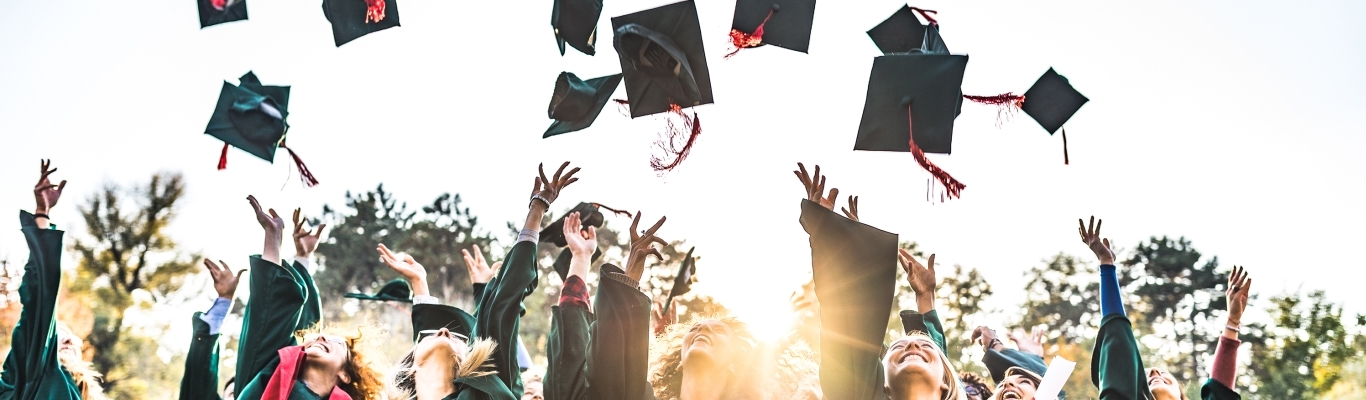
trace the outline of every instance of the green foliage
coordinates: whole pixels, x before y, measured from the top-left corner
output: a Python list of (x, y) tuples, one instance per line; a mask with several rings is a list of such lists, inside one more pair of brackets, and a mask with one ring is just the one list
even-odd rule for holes
[(125, 312), (135, 305), (133, 292), (146, 291), (156, 303), (167, 301), (167, 296), (178, 290), (195, 267), (198, 254), (185, 257), (165, 231), (175, 217), (177, 204), (186, 190), (179, 173), (160, 173), (153, 176), (147, 184), (125, 189), (111, 183), (77, 208), (85, 224), (86, 237), (78, 237), (72, 249), (79, 259), (76, 278), (68, 286), (72, 295), (89, 303), (94, 314), (93, 328), (86, 341), (94, 369), (103, 372), (106, 394), (119, 399), (146, 398), (148, 388), (173, 387), (179, 374), (168, 372), (160, 358), (155, 356), (158, 343), (134, 332), (124, 321)]
[[(958, 371), (975, 373), (986, 376), (987, 371), (968, 349), (972, 349), (971, 332), (979, 325), (975, 322), (983, 315), (994, 311), (985, 309), (983, 302), (993, 294), (991, 286), (976, 268), (967, 269), (960, 265), (954, 265), (952, 269), (938, 264), (935, 268), (938, 281), (935, 296), (936, 310), (945, 326), (946, 351), (950, 361)], [(883, 342), (888, 342), (903, 329), (899, 314), (901, 310), (916, 310), (915, 293), (911, 287), (903, 269), (898, 264), (896, 299), (888, 324), (888, 333)], [(915, 242), (900, 242), (898, 248), (906, 250), (924, 263), (926, 255)]]
[(1267, 339), (1252, 347), (1251, 375), (1255, 378), (1250, 399), (1320, 399), (1344, 379), (1346, 361), (1362, 356), (1363, 350), (1357, 345), (1360, 340), (1349, 335), (1348, 327), (1344, 324), (1341, 307), (1327, 301), (1324, 291), (1316, 291), (1304, 297), (1297, 294), (1272, 298), (1271, 314), (1274, 325), (1256, 334)]
[(1083, 263), (1077, 258), (1060, 252), (1041, 267), (1033, 267), (1023, 275), (1027, 280), (1023, 286), (1027, 297), (1021, 308), (1024, 312), (1015, 327), (1027, 330), (1035, 326), (1042, 325), (1048, 327), (1051, 340), (1074, 344), (1082, 343), (1094, 337), (1101, 318), (1100, 312), (1098, 270), (1095, 266)]
[[(1208, 339), (1219, 334), (1206, 329), (1216, 311), (1226, 308), (1222, 292), (1228, 278), (1227, 272), (1217, 272), (1218, 258), (1212, 257), (1202, 264), (1198, 264), (1202, 256), (1185, 237), (1175, 239), (1151, 237), (1148, 242), (1139, 244), (1130, 258), (1122, 262), (1127, 267), (1142, 266), (1142, 273), (1133, 285), (1123, 282), (1141, 301), (1135, 311), (1141, 313), (1146, 324), (1163, 324), (1170, 328), (1157, 336), (1170, 346), (1164, 364), (1174, 366), (1168, 370), (1181, 382), (1197, 382), (1206, 377), (1207, 355), (1214, 353), (1213, 342)], [(1147, 334), (1155, 334), (1151, 329), (1145, 329)], [(1128, 275), (1138, 273), (1130, 268)]]

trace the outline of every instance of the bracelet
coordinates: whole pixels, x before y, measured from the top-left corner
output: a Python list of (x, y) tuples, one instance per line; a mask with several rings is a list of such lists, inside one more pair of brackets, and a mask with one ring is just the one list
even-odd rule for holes
[(998, 339), (992, 339), (992, 341), (986, 346), (990, 349), (994, 349), (997, 344), (1004, 346), (1004, 344)]
[(1236, 333), (1240, 333), (1240, 326), (1226, 325), (1226, 329), (1234, 331)]
[(538, 200), (544, 203), (545, 204), (547, 209), (549, 209), (551, 203), (549, 200), (537, 193), (538, 194), (534, 194), (531, 198), (532, 204), (534, 204), (534, 202)]
[(46, 214), (44, 213), (35, 213), (33, 214), (36, 220), (36, 218), (52, 219)]

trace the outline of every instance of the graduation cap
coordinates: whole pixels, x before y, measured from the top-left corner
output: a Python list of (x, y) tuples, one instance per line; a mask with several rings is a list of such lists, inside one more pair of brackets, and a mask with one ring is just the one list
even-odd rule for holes
[[(1089, 99), (1072, 87), (1066, 78), (1051, 68), (1041, 76), (1023, 96), (1020, 107), (1023, 111), (1039, 123), (1051, 135), (1061, 129), (1063, 124), (1073, 116)], [(1064, 149), (1065, 164), (1069, 164), (1067, 153), (1065, 129), (1062, 129)]]
[(692, 255), (695, 248), (690, 248), (681, 265), (678, 273), (674, 279), (673, 285), (663, 306), (663, 310), (667, 311), (675, 298), (689, 292), (691, 288), (693, 277), (696, 271), (695, 260)]
[(745, 48), (750, 48), (768, 44), (804, 53), (808, 52), (813, 22), (816, 0), (737, 0), (730, 35), (733, 50), (726, 54), (724, 58), (729, 58)]
[(911, 152), (916, 161), (944, 186), (949, 197), (957, 197), (966, 186), (928, 160), (924, 153), (950, 154), (954, 121), (960, 113), (963, 99), (960, 87), (969, 56), (961, 55), (911, 53), (879, 56), (875, 58), (870, 76), (867, 94), (854, 150)]
[[(937, 21), (930, 15), (937, 12), (904, 5), (888, 18), (867, 32), (869, 36), (878, 48), (886, 55), (911, 52), (918, 49), (924, 53), (947, 54), (948, 50), (939, 34)], [(916, 16), (918, 12), (929, 24), (922, 24)]]
[(362, 293), (345, 293), (344, 297), (362, 300), (383, 301), (391, 301), (407, 303), (412, 303), (412, 291), (409, 283), (405, 280), (400, 278), (392, 280), (382, 286), (377, 293), (373, 295), (369, 295)]
[(631, 118), (667, 112), (675, 107), (684, 109), (713, 102), (711, 83), (703, 46), (700, 25), (694, 1), (688, 0), (613, 18), (614, 46), (618, 52), (628, 97)]
[(582, 81), (574, 73), (562, 72), (557, 79), (548, 111), (549, 117), (555, 120), (545, 133), (543, 138), (584, 129), (590, 126), (601, 112), (622, 79), (622, 75), (618, 74)]
[(544, 243), (551, 243), (557, 246), (562, 247), (566, 246), (567, 242), (563, 232), (563, 226), (567, 217), (571, 214), (576, 212), (579, 213), (582, 229), (586, 230), (588, 227), (601, 228), (605, 222), (604, 215), (600, 212), (600, 208), (605, 209), (614, 213), (629, 216), (628, 212), (610, 208), (597, 203), (589, 203), (581, 202), (573, 208), (565, 213), (558, 219), (543, 229), (539, 238), (539, 242)]
[(565, 48), (566, 44), (590, 56), (595, 55), (595, 47), (597, 26), (603, 6), (602, 0), (554, 0), (551, 24), (553, 28), (561, 55), (565, 54)]
[(285, 136), (289, 126), (286, 121), (288, 117), (289, 86), (264, 86), (252, 71), (239, 78), (240, 85), (233, 85), (224, 81), (216, 107), (204, 132), (224, 142), (218, 165), (219, 170), (226, 169), (228, 146), (236, 147), (273, 164), (276, 148), (285, 148), (297, 166), (305, 183), (312, 187), (318, 183), (298, 156), (285, 145)]
[(390, 28), (400, 26), (396, 0), (323, 0), (323, 6), (324, 15), (332, 26), (335, 45), (339, 47), (351, 41), (371, 33)]
[(197, 0), (198, 10), (201, 29), (211, 26), (224, 23), (248, 19), (246, 4), (246, 0)]

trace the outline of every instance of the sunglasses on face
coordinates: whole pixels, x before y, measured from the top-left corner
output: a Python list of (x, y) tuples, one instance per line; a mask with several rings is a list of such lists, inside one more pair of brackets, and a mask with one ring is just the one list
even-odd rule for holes
[(977, 397), (981, 397), (982, 393), (977, 387), (973, 386), (965, 386), (964, 389), (965, 393), (969, 396)]
[[(430, 330), (423, 330), (418, 332), (418, 342), (428, 337), (437, 334), (440, 330), (438, 329), (434, 329)], [(452, 336), (458, 338), (464, 341), (468, 342), (468, 337), (464, 335), (457, 333), (447, 331)]]

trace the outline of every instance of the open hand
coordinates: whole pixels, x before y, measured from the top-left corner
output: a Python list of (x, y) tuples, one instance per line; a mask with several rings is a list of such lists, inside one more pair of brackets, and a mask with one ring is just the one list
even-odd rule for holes
[(985, 326), (979, 326), (972, 332), (971, 340), (975, 343), (982, 345), (984, 351), (991, 349), (999, 351), (1003, 350), (1004, 346), (999, 339), (995, 331)]
[(820, 174), (820, 165), (815, 166), (814, 174), (809, 174), (802, 163), (798, 163), (799, 170), (794, 172), (797, 176), (804, 186), (807, 195), (806, 199), (815, 202), (832, 211), (839, 192), (838, 189), (832, 188), (827, 195), (825, 191), (826, 177)]
[(247, 269), (239, 270), (235, 272), (231, 271), (227, 264), (221, 260), (216, 263), (209, 259), (205, 259), (204, 264), (208, 270), (213, 281), (214, 288), (220, 298), (231, 300), (240, 281), (240, 277)]
[(1035, 326), (1027, 336), (1022, 329), (1016, 329), (1010, 334), (1010, 338), (1015, 344), (1020, 351), (1036, 355), (1042, 358), (1045, 354), (1044, 343), (1046, 340), (1046, 330), (1044, 326)]
[(1241, 327), (1241, 317), (1248, 303), (1250, 288), (1252, 281), (1248, 276), (1247, 270), (1239, 266), (1235, 266), (1234, 270), (1230, 273), (1228, 284), (1226, 290), (1226, 295), (1228, 310), (1228, 324), (1235, 327)]
[(663, 309), (664, 305), (663, 302), (667, 301), (667, 296), (663, 296), (659, 300), (654, 302), (654, 307), (652, 307), (652, 321), (653, 331), (655, 335), (659, 335), (663, 333), (668, 326), (677, 322), (677, 318), (676, 301), (670, 305), (668, 310)]
[(652, 256), (661, 261), (663, 256), (652, 244), (658, 244), (662, 246), (668, 246), (667, 242), (654, 235), (666, 220), (666, 217), (662, 217), (651, 227), (644, 231), (637, 230), (641, 215), (637, 211), (630, 228), (630, 250), (625, 271), (627, 275), (638, 281), (643, 276), (645, 263), (648, 256)]
[(1115, 259), (1115, 255), (1111, 249), (1109, 238), (1101, 239), (1101, 227), (1103, 220), (1098, 221), (1093, 215), (1089, 225), (1084, 225), (1081, 219), (1078, 220), (1079, 224), (1078, 230), (1082, 240), (1093, 252), (1098, 258), (1102, 265), (1114, 265)]
[(566, 216), (563, 226), (563, 232), (568, 247), (574, 256), (585, 257), (591, 257), (597, 246), (596, 231), (595, 227), (590, 226), (584, 231), (581, 220), (578, 212), (574, 212)]
[(903, 269), (907, 274), (908, 281), (912, 288), (917, 294), (933, 295), (936, 284), (936, 276), (934, 266), (935, 254), (931, 254), (927, 260), (927, 266), (918, 261), (907, 251), (903, 249), (899, 249), (899, 261)]
[(316, 250), (320, 241), (322, 231), (327, 225), (322, 223), (311, 232), (303, 228), (305, 222), (301, 218), (301, 210), (296, 208), (293, 213), (293, 217), (294, 229), (293, 236), (296, 252), (296, 257), (308, 259)]
[(268, 213), (262, 209), (258, 201), (253, 195), (249, 195), (247, 199), (254, 210), (256, 218), (266, 232), (269, 233), (279, 234), (283, 232), (284, 223), (283, 219), (279, 216), (273, 208), (268, 210)]
[(533, 190), (533, 204), (538, 200), (543, 200), (547, 208), (556, 200), (561, 190), (579, 179), (572, 176), (580, 170), (577, 166), (571, 170), (566, 174), (564, 170), (568, 167), (570, 163), (565, 161), (553, 175), (553, 179), (548, 178), (542, 164), (539, 165), (539, 176), (536, 180)]
[(391, 269), (397, 272), (415, 286), (420, 283), (425, 285), (425, 279), (427, 275), (425, 268), (414, 260), (411, 256), (406, 254), (396, 255), (387, 248), (384, 244), (380, 244), (377, 249), (380, 254), (381, 260)]
[(502, 265), (502, 261), (494, 263), (492, 267), (487, 264), (480, 248), (478, 245), (473, 245), (473, 254), (468, 250), (461, 250), (465, 264), (471, 277), (472, 283), (487, 283), (493, 279), (496, 275), (498, 270)]
[(858, 196), (849, 196), (847, 200), (848, 202), (848, 207), (842, 207), (841, 210), (844, 215), (848, 218), (854, 221), (859, 221), (858, 212)]
[(56, 172), (57, 168), (50, 168), (51, 164), (50, 160), (41, 160), (40, 179), (34, 189), (35, 203), (35, 213), (42, 214), (47, 214), (52, 207), (56, 205), (67, 182), (64, 180), (59, 184), (53, 185), (48, 178), (51, 174)]

